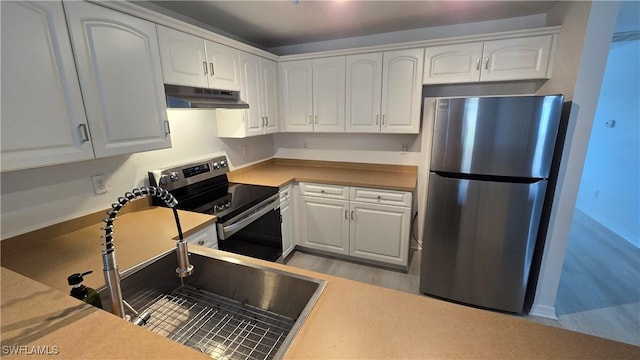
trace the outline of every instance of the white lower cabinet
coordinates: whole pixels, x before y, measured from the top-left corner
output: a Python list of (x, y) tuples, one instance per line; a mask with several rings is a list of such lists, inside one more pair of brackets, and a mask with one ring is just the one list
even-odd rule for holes
[(408, 261), (409, 236), (411, 209), (406, 207), (350, 202), (350, 255), (361, 258), (399, 265), (406, 265)]
[(282, 259), (286, 258), (293, 250), (295, 245), (294, 240), (294, 228), (295, 222), (294, 215), (295, 203), (293, 197), (293, 186), (289, 184), (280, 189), (280, 208), (281, 220), (282, 242)]
[(349, 255), (349, 222), (348, 218), (349, 202), (344, 200), (307, 196), (301, 196), (300, 227), (301, 225), (301, 245), (311, 248), (345, 255)]
[[(343, 186), (300, 183), (300, 208), (301, 246), (356, 258), (405, 267), (408, 263), (411, 208), (411, 193), (407, 192)], [(338, 194), (345, 194), (342, 199)], [(336, 191), (340, 187), (343, 191)]]
[(185, 240), (190, 244), (202, 246), (209, 248), (218, 249), (218, 245), (216, 228), (215, 223), (186, 237), (185, 236)]

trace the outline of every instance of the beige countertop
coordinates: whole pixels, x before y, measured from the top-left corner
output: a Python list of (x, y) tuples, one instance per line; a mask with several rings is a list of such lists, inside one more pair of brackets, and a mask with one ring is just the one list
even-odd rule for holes
[[(88, 226), (84, 226), (56, 236), (47, 236), (45, 231), (37, 231), (36, 235), (26, 234), (0, 242), (2, 266), (17, 272), (63, 292), (69, 292), (67, 276), (92, 269), (94, 273), (85, 277), (85, 285), (94, 288), (104, 287), (103, 267), (101, 254), (104, 231), (100, 229), (105, 223), (97, 222)], [(119, 215), (114, 222), (113, 235), (119, 269), (124, 270), (144, 261), (175, 245), (178, 235), (172, 211), (163, 207), (147, 207), (140, 210)], [(185, 237), (215, 222), (215, 216), (182, 211), (178, 211), (181, 225)], [(100, 218), (105, 218), (104, 212), (99, 212)]]
[[(449, 358), (520, 359), (527, 358), (640, 359), (640, 347), (633, 346), (538, 324), (516, 317), (450, 303), (422, 296), (409, 294), (265, 261), (227, 254), (254, 263), (327, 280), (327, 286), (285, 357), (294, 359)], [(138, 358), (206, 358), (202, 354), (121, 320), (107, 312), (99, 310), (67, 296), (66, 275), (91, 268), (97, 273), (87, 277), (87, 286), (102, 283), (100, 248), (78, 246), (78, 242), (99, 243), (93, 225), (46, 240), (52, 244), (35, 246), (3, 244), (1, 294), (2, 346), (26, 345), (28, 350), (35, 346), (46, 347), (59, 358), (133, 359)], [(173, 247), (175, 232), (168, 208), (149, 208), (118, 217), (115, 234), (121, 270)], [(180, 213), (184, 228), (192, 231), (208, 224), (212, 217), (198, 214)], [(31, 356), (24, 353), (6, 358)], [(204, 250), (213, 254), (220, 254), (218, 250)]]
[(306, 182), (312, 182), (350, 186), (357, 186), (406, 191), (415, 191), (417, 176), (417, 166), (382, 165), (372, 164), (314, 161), (283, 159), (273, 159), (249, 167), (230, 172), (228, 176), (231, 182), (279, 187), (293, 181)]

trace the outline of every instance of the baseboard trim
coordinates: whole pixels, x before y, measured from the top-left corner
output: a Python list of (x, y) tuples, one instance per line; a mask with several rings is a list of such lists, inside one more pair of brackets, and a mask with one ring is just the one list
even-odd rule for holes
[(558, 320), (554, 306), (540, 305), (534, 304), (529, 314), (530, 315), (554, 320)]

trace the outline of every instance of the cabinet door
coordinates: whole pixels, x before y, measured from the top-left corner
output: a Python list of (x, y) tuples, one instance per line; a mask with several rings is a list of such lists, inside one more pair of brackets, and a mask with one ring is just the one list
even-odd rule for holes
[(206, 47), (206, 59), (209, 64), (208, 79), (209, 88), (229, 90), (240, 90), (240, 77), (238, 61), (238, 50), (233, 48), (209, 41), (205, 41)]
[(408, 262), (410, 222), (410, 208), (375, 204), (352, 202), (350, 212), (350, 234), (351, 244), (350, 255), (362, 258), (398, 265), (406, 266)]
[(297, 61), (281, 62), (281, 71), (282, 113), (284, 129), (285, 132), (313, 132), (313, 124), (312, 120), (313, 112), (312, 79), (311, 61), (307, 60), (301, 60)]
[(423, 84), (461, 83), (468, 82), (477, 82), (480, 77), (483, 42), (471, 43), (429, 47), (425, 48), (423, 79)]
[(2, 171), (21, 169), (93, 158), (93, 150), (89, 139), (81, 94), (62, 6), (60, 2), (17, 2), (0, 1), (2, 13), (1, 25), (2, 75), (1, 110), (2, 126), (1, 137)]
[(261, 78), (260, 71), (261, 73), (260, 58), (252, 54), (240, 52), (239, 56), (242, 84), (240, 93), (242, 100), (249, 104), (249, 109), (244, 111), (246, 132), (247, 136), (261, 135), (263, 132), (264, 121), (261, 114), (261, 89), (260, 84)]
[(313, 71), (313, 98), (314, 132), (345, 132), (345, 56), (329, 58), (313, 59), (312, 63)]
[(381, 132), (386, 133), (419, 133), (422, 90), (423, 49), (409, 49), (385, 52), (383, 58), (382, 116), (382, 125)]
[(300, 199), (301, 208), (300, 215), (301, 235), (302, 245), (311, 248), (335, 253), (349, 255), (349, 223), (348, 218), (349, 202), (345, 200), (328, 199), (302, 196)]
[(290, 254), (294, 247), (293, 238), (293, 229), (292, 206), (292, 202), (290, 198), (280, 202), (281, 225), (282, 237), (282, 247), (283, 251), (282, 255), (283, 259), (287, 257)]
[(208, 86), (207, 75), (209, 71), (205, 56), (204, 40), (195, 36), (162, 26), (157, 25), (157, 29), (163, 77), (164, 83), (205, 88)]
[(382, 80), (382, 53), (372, 53), (374, 54), (351, 55), (346, 57), (346, 131), (363, 133), (380, 132), (380, 118), (381, 102)]
[(155, 24), (87, 2), (64, 2), (73, 48), (76, 55), (78, 72), (96, 157), (104, 157), (171, 147), (171, 142), (169, 132), (159, 51)]
[(262, 87), (262, 94), (261, 102), (262, 110), (261, 114), (265, 119), (265, 134), (278, 132), (279, 128), (279, 96), (278, 79), (277, 62), (261, 58), (260, 61), (261, 65)]
[(552, 41), (552, 35), (491, 41), (485, 42), (484, 49), (484, 60), (485, 62), (480, 79), (482, 81), (515, 80), (522, 79), (538, 79), (547, 78), (547, 72)]

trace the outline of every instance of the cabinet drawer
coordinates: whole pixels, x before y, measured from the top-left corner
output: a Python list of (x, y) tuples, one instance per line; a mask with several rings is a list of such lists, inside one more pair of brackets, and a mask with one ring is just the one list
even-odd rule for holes
[(370, 203), (411, 207), (412, 203), (412, 195), (410, 192), (376, 189), (352, 187), (350, 190), (350, 200), (354, 201)]
[(202, 246), (215, 249), (218, 249), (218, 242), (216, 229), (215, 224), (209, 226), (194, 233), (190, 235), (185, 237), (185, 241), (186, 241), (190, 244)]
[(293, 194), (293, 185), (291, 184), (287, 184), (279, 189), (279, 195), (280, 203), (282, 203), (292, 198)]
[(338, 199), (349, 200), (349, 194), (348, 187), (344, 186), (323, 184), (307, 183), (299, 183), (300, 195), (309, 196), (313, 196), (334, 199)]

